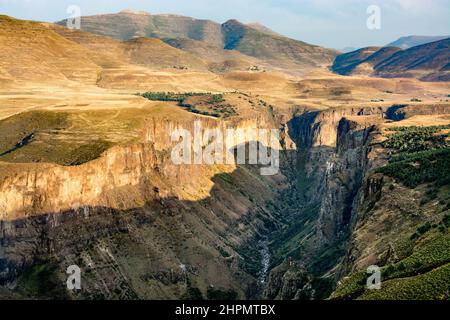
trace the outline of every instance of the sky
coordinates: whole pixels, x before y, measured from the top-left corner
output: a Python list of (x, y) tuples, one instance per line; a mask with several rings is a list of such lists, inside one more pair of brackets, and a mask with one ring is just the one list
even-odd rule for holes
[[(402, 36), (415, 35), (450, 35), (450, 0), (258, 0), (96, 0), (0, 0), (0, 14), (6, 14), (21, 19), (55, 22), (68, 17), (67, 8), (72, 4), (80, 7), (81, 15), (92, 15), (104, 13), (113, 13), (125, 9), (142, 10), (153, 14), (164, 13), (179, 14), (196, 18), (207, 19), (222, 23), (229, 19), (236, 19), (245, 23), (258, 22), (283, 35), (310, 43), (332, 48), (341, 49), (348, 47), (357, 48), (374, 45), (386, 45)], [(367, 19), (378, 22), (377, 28), (368, 28)], [(379, 8), (379, 15), (373, 11), (367, 12), (368, 8), (374, 5)]]

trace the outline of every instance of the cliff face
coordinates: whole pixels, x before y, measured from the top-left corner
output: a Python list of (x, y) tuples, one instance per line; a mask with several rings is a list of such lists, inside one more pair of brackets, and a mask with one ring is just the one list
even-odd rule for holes
[[(417, 224), (417, 213), (423, 190), (412, 190), (395, 183), (395, 192), (390, 191), (392, 179), (379, 174), (373, 174), (374, 170), (386, 164), (389, 156), (380, 143), (381, 134), (379, 125), (391, 119), (399, 120), (421, 115), (446, 114), (448, 110), (446, 105), (424, 105), (422, 106), (407, 106), (346, 108), (305, 113), (293, 118), (288, 124), (288, 131), (297, 148), (294, 169), (296, 173), (291, 191), (282, 197), (284, 202), (295, 201), (296, 208), (290, 211), (289, 222), (290, 227), (278, 233), (272, 244), (275, 261), (280, 262), (292, 258), (302, 263), (302, 273), (312, 272), (315, 276), (303, 277), (299, 289), (310, 287), (308, 298), (318, 298), (326, 296), (329, 292), (320, 292), (318, 282), (326, 280), (331, 287), (344, 276), (376, 263), (383, 265), (395, 257), (390, 243), (397, 240)], [(288, 286), (291, 292), (296, 292), (292, 286), (292, 275), (296, 268), (280, 267), (272, 270), (266, 293), (266, 297), (281, 296)], [(395, 228), (383, 226), (387, 218)], [(403, 212), (405, 217), (401, 219), (397, 212)]]
[(306, 198), (319, 205), (319, 214), (318, 231), (321, 241), (329, 242), (336, 238), (342, 228), (350, 223), (353, 197), (355, 197), (365, 170), (367, 158), (368, 143), (375, 126), (369, 123), (360, 124), (345, 117), (351, 117), (366, 116), (383, 117), (385, 110), (381, 108), (362, 108), (358, 109), (351, 108), (345, 109), (307, 113), (290, 121), (290, 131), (299, 151), (299, 156), (303, 165), (299, 169), (305, 172), (303, 179), (309, 182), (308, 187), (302, 191), (306, 193)]
[[(306, 178), (312, 178), (308, 187), (321, 194), (316, 203), (318, 213), (314, 231), (310, 233), (310, 246), (304, 245), (301, 249), (308, 250), (305, 256), (320, 255), (320, 260), (304, 260), (308, 269), (338, 280), (338, 287), (331, 297), (341, 299), (361, 298), (366, 299), (407, 299), (428, 297), (432, 299), (448, 296), (448, 286), (438, 287), (448, 281), (448, 275), (438, 273), (448, 269), (448, 222), (448, 183), (435, 180), (425, 180), (413, 186), (407, 184), (409, 179), (428, 169), (427, 163), (429, 154), (438, 154), (443, 150), (436, 147), (419, 154), (426, 159), (409, 164), (405, 161), (395, 170), (409, 170), (410, 177), (406, 176), (393, 178), (379, 169), (392, 162), (392, 150), (384, 148), (381, 142), (389, 134), (384, 131), (385, 126), (392, 128), (418, 124), (421, 119), (440, 119), (434, 116), (450, 113), (447, 105), (395, 106), (374, 113), (362, 109), (360, 114), (348, 113), (337, 124), (336, 144), (334, 148), (327, 148), (321, 145), (315, 150), (312, 142), (306, 152), (306, 167), (313, 166)], [(376, 265), (382, 268), (383, 290), (375, 293), (364, 289), (366, 267)], [(309, 137), (321, 137), (320, 141), (326, 141), (315, 129), (324, 126), (323, 121), (308, 121), (311, 127), (300, 131), (313, 133)], [(431, 279), (435, 282), (433, 291), (423, 287)], [(409, 132), (430, 130), (426, 128), (413, 128), (403, 130)], [(385, 119), (394, 119), (398, 124), (384, 124)], [(445, 164), (437, 168), (445, 176)], [(332, 115), (322, 115), (320, 119), (333, 119)], [(412, 154), (401, 153), (405, 160)], [(328, 259), (329, 264), (321, 264), (324, 258)], [(438, 155), (432, 163), (441, 161)], [(308, 238), (304, 237), (301, 242), (307, 243)], [(314, 291), (310, 297), (316, 297)]]
[[(48, 164), (33, 164), (21, 165), (3, 164), (11, 169), (6, 171), (0, 183), (0, 202), (2, 206), (2, 219), (9, 220), (36, 215), (43, 213), (64, 211), (84, 205), (91, 206), (101, 206), (119, 209), (128, 209), (144, 204), (148, 190), (139, 189), (153, 176), (158, 173), (164, 176), (175, 186), (182, 183), (193, 184), (197, 187), (202, 183), (189, 177), (205, 176), (208, 180), (223, 167), (226, 173), (236, 169), (236, 165), (216, 165), (212, 170), (207, 166), (189, 165), (177, 166), (170, 160), (170, 152), (179, 141), (172, 141), (171, 133), (178, 129), (184, 129), (191, 133), (194, 141), (195, 121), (178, 122), (160, 119), (153, 119), (147, 123), (144, 129), (141, 143), (130, 146), (117, 146), (108, 150), (98, 159), (79, 166), (63, 166)], [(211, 118), (198, 118), (201, 137), (203, 139), (203, 130), (212, 129), (217, 129), (224, 133), (227, 128), (242, 130), (235, 138), (235, 145), (241, 145), (249, 142), (245, 129), (273, 128), (273, 122), (264, 118), (238, 121), (231, 124), (221, 123)], [(206, 198), (208, 189), (198, 194), (197, 199)], [(209, 141), (204, 140), (200, 147), (205, 148)], [(182, 199), (184, 199), (182, 192), (175, 192)], [(125, 199), (117, 200), (118, 196), (125, 196)], [(176, 186), (174, 190), (180, 189)], [(281, 148), (278, 143), (277, 148)]]
[(0, 187), (1, 201), (4, 205), (6, 215), (2, 218), (9, 220), (45, 213), (65, 211), (82, 205), (93, 206), (102, 206), (114, 208), (129, 208), (136, 201), (142, 201), (142, 195), (134, 199), (131, 194), (127, 202), (121, 203), (113, 194), (119, 190), (135, 188), (145, 176), (153, 172), (158, 162), (154, 148), (146, 143), (127, 147), (115, 147), (107, 151), (101, 158), (80, 166), (68, 167), (43, 164), (23, 165), (22, 171), (9, 173), (2, 181)]
[(344, 118), (339, 123), (337, 130), (337, 137), (335, 153), (326, 162), (324, 178), (323, 182), (324, 188), (324, 196), (320, 204), (318, 228), (318, 234), (320, 241), (324, 241), (330, 243), (341, 237), (345, 237), (348, 232), (352, 222), (355, 218), (355, 200), (361, 186), (366, 170), (367, 163), (368, 143), (371, 134), (375, 126), (361, 126)]
[[(29, 274), (39, 276), (41, 269), (54, 286), (43, 295), (51, 297), (66, 294), (63, 285), (67, 266), (77, 263), (83, 270), (84, 291), (72, 298), (86, 297), (121, 298), (179, 298), (191, 294), (194, 287), (206, 296), (209, 285), (242, 297), (250, 297), (255, 294), (257, 285), (256, 278), (242, 267), (244, 259), (239, 252), (242, 245), (264, 229), (266, 223), (276, 223), (275, 213), (270, 212), (267, 203), (276, 196), (275, 189), (284, 183), (282, 174), (269, 177), (260, 176), (257, 166), (215, 165), (174, 165), (170, 158), (170, 151), (175, 142), (171, 141), (170, 134), (176, 127), (193, 131), (193, 121), (177, 122), (153, 118), (145, 127), (141, 143), (130, 146), (117, 146), (108, 150), (98, 159), (79, 166), (67, 167), (50, 164), (1, 164), (4, 168), (0, 186), (0, 202), (2, 206), (2, 218), (0, 226), (0, 284), (13, 288), (13, 292), (21, 297), (41, 296), (40, 288), (30, 288)], [(224, 124), (202, 116), (202, 128), (229, 128), (248, 129), (265, 127), (273, 129), (272, 119), (259, 118)], [(236, 139), (238, 144), (249, 142), (243, 134)]]
[(446, 114), (450, 112), (446, 104), (414, 106), (402, 105), (388, 107), (375, 107), (345, 108), (316, 112), (308, 112), (292, 119), (288, 124), (289, 132), (297, 147), (298, 151), (297, 169), (303, 173), (298, 177), (304, 181), (304, 187), (299, 190), (306, 202), (303, 207), (318, 208), (318, 221), (316, 227), (317, 238), (314, 242), (324, 244), (332, 244), (336, 239), (345, 238), (352, 230), (352, 226), (356, 221), (363, 197), (372, 197), (371, 193), (381, 187), (374, 182), (373, 186), (368, 185), (367, 179), (370, 171), (385, 164), (387, 157), (378, 143), (380, 134), (378, 124), (383, 123), (387, 119), (400, 120), (419, 115), (431, 115)]

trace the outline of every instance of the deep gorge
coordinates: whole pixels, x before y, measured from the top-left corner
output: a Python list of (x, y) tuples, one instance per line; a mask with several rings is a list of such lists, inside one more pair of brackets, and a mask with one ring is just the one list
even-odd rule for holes
[[(377, 128), (371, 124), (360, 124), (345, 117), (372, 115), (383, 117), (385, 110), (373, 108), (308, 112), (296, 115), (286, 123), (278, 123), (276, 117), (257, 120), (257, 125), (278, 125), (283, 131), (280, 174), (273, 177), (260, 177), (256, 166), (241, 165), (231, 169), (218, 166), (173, 166), (166, 150), (167, 130), (180, 124), (153, 122), (145, 134), (155, 142), (126, 147), (114, 147), (99, 159), (77, 167), (61, 167), (49, 165), (36, 165), (32, 171), (12, 173), (1, 187), (2, 195), (14, 194), (15, 203), (9, 202), (6, 212), (17, 212), (1, 223), (0, 284), (19, 295), (30, 296), (41, 294), (40, 280), (50, 283), (51, 290), (45, 290), (48, 297), (63, 294), (69, 298), (187, 298), (199, 297), (216, 298), (321, 299), (328, 297), (338, 280), (351, 269), (348, 253), (352, 231), (358, 218), (358, 211), (366, 196), (365, 179), (371, 164), (368, 155), (376, 146), (371, 144)], [(65, 268), (71, 264), (80, 264), (85, 272), (85, 291), (67, 294), (62, 286)], [(255, 126), (254, 122), (244, 121), (237, 126)], [(201, 195), (199, 199), (188, 200), (190, 194)], [(64, 183), (70, 179), (69, 185), (61, 189), (58, 184)]]

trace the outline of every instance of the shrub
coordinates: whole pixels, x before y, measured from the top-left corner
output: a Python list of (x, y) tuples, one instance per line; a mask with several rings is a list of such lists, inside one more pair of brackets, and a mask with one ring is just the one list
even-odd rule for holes
[(406, 270), (406, 267), (404, 263), (402, 262), (401, 262), (397, 265), (397, 269), (398, 271), (402, 271)]
[(422, 235), (429, 231), (432, 227), (432, 225), (428, 222), (425, 223), (425, 224), (421, 226), (417, 229), (417, 233), (420, 235)]
[(181, 298), (184, 300), (203, 300), (203, 296), (200, 290), (197, 288), (190, 285), (189, 285), (185, 292)]
[(442, 222), (447, 228), (450, 227), (450, 214), (447, 214), (443, 217)]
[(238, 295), (237, 292), (232, 289), (225, 290), (219, 289), (214, 289), (216, 288), (210, 286), (207, 291), (207, 298), (210, 300), (236, 300)]

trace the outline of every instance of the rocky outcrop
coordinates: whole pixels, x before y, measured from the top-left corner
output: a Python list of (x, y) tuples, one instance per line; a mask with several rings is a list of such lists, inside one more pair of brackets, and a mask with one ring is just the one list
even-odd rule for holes
[(129, 194), (126, 199), (118, 200), (118, 190), (136, 187), (157, 167), (158, 161), (154, 148), (148, 144), (141, 144), (128, 147), (115, 147), (107, 151), (101, 158), (79, 166), (69, 167), (47, 164), (41, 164), (23, 165), (19, 172), (11, 172), (2, 179), (0, 186), (0, 201), (3, 205), (3, 220), (12, 220), (43, 213), (64, 211), (84, 205), (93, 206), (102, 206), (114, 208), (128, 208), (136, 205), (143, 200), (141, 196)]
[(355, 215), (355, 200), (362, 184), (366, 169), (369, 137), (375, 126), (361, 126), (344, 118), (339, 122), (337, 133), (336, 153), (333, 156), (334, 159), (327, 160), (326, 165), (324, 183), (324, 195), (321, 203), (319, 212), (318, 229), (319, 240), (328, 243), (333, 242), (347, 234)]
[(396, 105), (389, 107), (386, 111), (386, 118), (396, 121), (400, 121), (407, 118), (417, 115), (433, 115), (446, 114), (450, 114), (450, 105), (446, 104), (423, 104), (419, 105)]
[(288, 259), (272, 270), (269, 277), (264, 295), (267, 299), (278, 300), (310, 300), (314, 298), (314, 290), (311, 283), (312, 281), (312, 277), (300, 263), (292, 260), (293, 259)]
[(317, 230), (320, 242), (331, 242), (335, 240), (341, 230), (351, 222), (352, 203), (361, 183), (367, 156), (368, 141), (371, 133), (374, 129), (374, 125), (358, 124), (345, 118), (379, 114), (382, 118), (386, 109), (376, 107), (374, 108), (353, 108), (307, 113), (290, 121), (290, 132), (299, 149), (306, 150), (303, 169), (307, 175), (303, 178), (311, 181), (310, 187), (307, 191), (309, 200), (316, 202), (319, 206), (319, 216)]
[[(2, 210), (2, 220), (12, 220), (44, 213), (53, 213), (69, 210), (83, 205), (92, 206), (100, 206), (121, 209), (127, 209), (142, 205), (146, 200), (147, 191), (140, 188), (148, 180), (157, 173), (164, 175), (170, 181), (189, 182), (189, 177), (205, 174), (208, 170), (206, 166), (196, 165), (186, 165), (180, 166), (173, 164), (170, 158), (170, 153), (173, 147), (179, 141), (172, 141), (171, 133), (178, 129), (183, 129), (191, 132), (194, 141), (195, 124), (198, 119), (202, 137), (205, 129), (217, 129), (225, 133), (227, 128), (237, 129), (239, 134), (235, 135), (235, 145), (248, 144), (250, 136), (246, 135), (246, 129), (273, 128), (275, 124), (266, 118), (257, 118), (250, 120), (241, 120), (234, 123), (222, 123), (212, 118), (204, 117), (191, 121), (183, 121), (177, 122), (165, 119), (153, 119), (146, 124), (143, 134), (141, 143), (129, 146), (116, 146), (106, 151), (100, 158), (78, 166), (63, 166), (51, 164), (1, 164), (12, 169), (7, 170), (0, 183), (0, 202)], [(236, 165), (228, 165), (227, 171), (234, 170)], [(205, 147), (209, 142), (204, 139), (200, 147)], [(124, 191), (122, 195), (120, 190)]]

